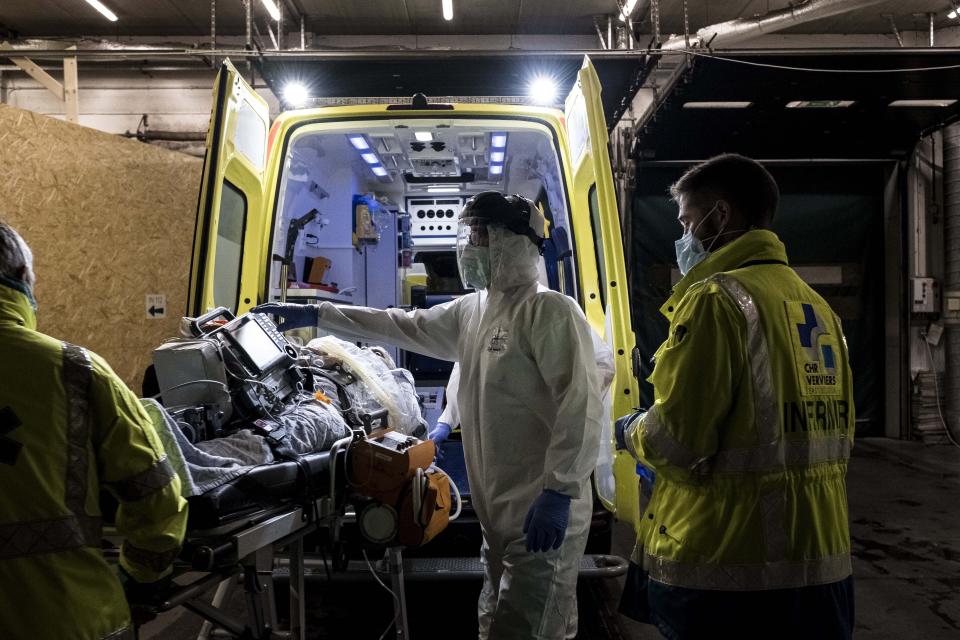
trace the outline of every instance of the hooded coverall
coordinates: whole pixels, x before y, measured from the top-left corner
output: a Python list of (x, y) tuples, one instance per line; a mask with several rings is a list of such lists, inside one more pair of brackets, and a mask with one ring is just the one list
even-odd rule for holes
[[(840, 320), (825, 301), (788, 266), (784, 246), (772, 231), (752, 230), (711, 254), (683, 278), (661, 310), (670, 321), (669, 337), (659, 348), (650, 381), (655, 391), (655, 404), (631, 423), (624, 436), (628, 450), (657, 473), (653, 494), (642, 521), (633, 561), (642, 563), (654, 584), (706, 592), (767, 592), (837, 584), (852, 575), (845, 478), (855, 427), (852, 375)], [(794, 620), (781, 618), (765, 637), (786, 637), (784, 629), (819, 614), (797, 606)], [(762, 596), (755, 596), (752, 618), (739, 621), (743, 630), (765, 614)], [(702, 631), (717, 630), (718, 620), (702, 619)], [(693, 607), (680, 617), (696, 618)]]
[(0, 613), (0, 635), (6, 639), (116, 639), (133, 637), (129, 608), (119, 581), (103, 557), (98, 489), (106, 488), (120, 500), (115, 524), (126, 539), (121, 549), (120, 565), (137, 581), (151, 582), (162, 578), (180, 548), (186, 528), (187, 506), (180, 494), (180, 483), (169, 464), (151, 422), (136, 397), (101, 358), (76, 346), (56, 340), (37, 331), (35, 313), (27, 294), (0, 283), (0, 487), (0, 583), (4, 595)]
[[(381, 340), (440, 359), (460, 362), (460, 382), (457, 396), (471, 498), (485, 537), (481, 553), (485, 576), (479, 607), (480, 638), (558, 639), (576, 631), (576, 581), (589, 530), (592, 510), (591, 474), (597, 461), (602, 422), (601, 385), (589, 326), (575, 301), (557, 292), (537, 290), (539, 250), (528, 238), (491, 226), (489, 243), (491, 275), (489, 288), (428, 309), (409, 311), (336, 306), (326, 302), (319, 305), (318, 324), (345, 337)], [(522, 522), (532, 504), (546, 488), (571, 497), (569, 526), (560, 549), (537, 553), (527, 552)]]

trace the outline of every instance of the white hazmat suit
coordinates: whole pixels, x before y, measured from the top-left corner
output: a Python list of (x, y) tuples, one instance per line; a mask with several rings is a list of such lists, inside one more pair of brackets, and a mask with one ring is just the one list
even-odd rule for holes
[[(489, 228), (490, 288), (432, 308), (410, 311), (337, 306), (326, 302), (318, 306), (318, 326), (346, 337), (381, 340), (401, 348), (460, 363), (460, 379), (457, 397), (467, 470), (475, 510), (483, 530), (484, 585), (479, 604), (480, 637), (486, 639), (561, 639), (576, 631), (576, 581), (590, 526), (592, 507), (591, 474), (597, 462), (603, 415), (601, 400), (602, 376), (597, 367), (592, 333), (578, 305), (570, 298), (557, 292), (538, 290), (539, 250), (528, 238), (493, 225)], [(546, 488), (571, 497), (569, 524), (560, 549), (528, 553), (523, 532), (524, 517), (538, 497)]]

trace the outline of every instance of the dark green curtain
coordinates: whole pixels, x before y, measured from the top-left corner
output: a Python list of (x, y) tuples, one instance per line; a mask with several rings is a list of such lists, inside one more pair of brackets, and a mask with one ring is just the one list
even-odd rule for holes
[[(884, 418), (883, 259), (883, 170), (880, 166), (810, 164), (799, 166), (770, 166), (781, 190), (781, 203), (773, 228), (786, 246), (792, 266), (842, 266), (843, 284), (813, 286), (840, 315), (849, 346), (854, 377), (858, 435), (882, 435)], [(641, 377), (645, 379), (653, 369), (650, 359), (667, 334), (667, 323), (657, 310), (669, 295), (671, 287), (670, 272), (675, 265), (674, 241), (682, 234), (676, 218), (677, 208), (668, 196), (668, 186), (682, 175), (683, 167), (649, 165), (640, 167), (633, 204), (628, 268), (633, 320), (642, 362)], [(652, 387), (643, 380), (640, 388), (643, 407), (652, 402)]]

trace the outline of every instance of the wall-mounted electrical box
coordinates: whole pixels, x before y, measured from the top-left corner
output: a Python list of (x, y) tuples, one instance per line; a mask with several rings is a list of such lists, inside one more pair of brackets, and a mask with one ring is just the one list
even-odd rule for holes
[(960, 324), (960, 291), (956, 290), (952, 290), (944, 293), (943, 300), (942, 319), (945, 324), (956, 325)]
[(940, 311), (940, 294), (938, 284), (934, 278), (924, 277), (915, 277), (911, 279), (912, 297), (912, 313), (936, 313)]

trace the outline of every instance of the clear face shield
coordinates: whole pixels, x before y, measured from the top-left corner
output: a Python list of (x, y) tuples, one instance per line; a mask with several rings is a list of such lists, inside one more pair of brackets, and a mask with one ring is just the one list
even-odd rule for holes
[(491, 269), (489, 250), (489, 228), (487, 219), (474, 217), (466, 217), (458, 220), (457, 255), (457, 260), (462, 282), (466, 288), (485, 289), (490, 285)]

